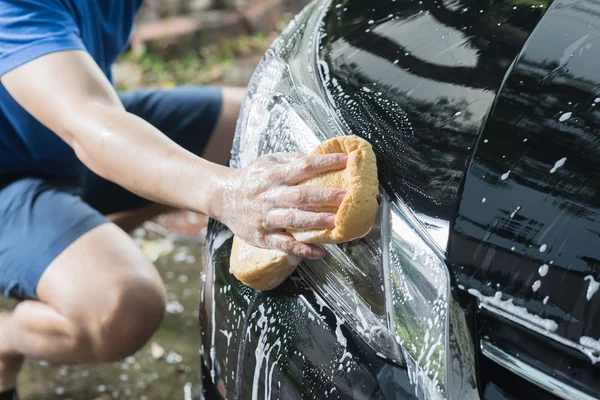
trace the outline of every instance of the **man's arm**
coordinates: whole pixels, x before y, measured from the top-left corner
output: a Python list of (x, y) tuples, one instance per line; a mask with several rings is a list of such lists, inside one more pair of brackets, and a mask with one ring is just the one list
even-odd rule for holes
[(299, 256), (315, 258), (323, 256), (324, 252), (316, 246), (298, 243), (289, 235), (284, 233), (284, 229), (325, 229), (334, 227), (334, 214), (304, 211), (311, 207), (339, 206), (345, 193), (337, 190), (294, 185), (315, 175), (344, 167), (346, 162), (345, 155), (323, 155), (319, 156), (283, 155), (261, 157), (244, 170), (233, 170), (207, 161), (183, 149), (148, 123), (124, 109), (114, 89), (90, 55), (84, 51), (74, 50), (53, 53), (39, 57), (10, 71), (0, 78), (6, 89), (19, 104), (72, 147), (81, 161), (95, 173), (145, 198), (171, 206), (204, 213), (224, 223), (235, 233), (250, 243), (263, 247), (276, 248)]
[(168, 205), (210, 214), (207, 190), (199, 190), (198, 186), (211, 187), (216, 179), (221, 179), (227, 169), (197, 157), (177, 145), (151, 125), (138, 117), (125, 111), (113, 87), (88, 53), (81, 51), (63, 51), (40, 57), (9, 72), (1, 78), (2, 83), (14, 99), (38, 120), (58, 135), (75, 150), (78, 157), (86, 166), (99, 175), (122, 186), (143, 197)]

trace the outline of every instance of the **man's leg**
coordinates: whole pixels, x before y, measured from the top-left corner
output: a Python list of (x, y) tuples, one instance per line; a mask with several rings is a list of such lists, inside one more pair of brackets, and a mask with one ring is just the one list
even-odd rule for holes
[[(117, 361), (138, 350), (151, 336), (161, 323), (165, 310), (166, 296), (164, 286), (155, 268), (133, 242), (127, 234), (113, 224), (105, 222), (97, 212), (72, 196), (52, 189), (48, 189), (32, 180), (26, 180), (0, 192), (3, 210), (0, 231), (0, 288), (6, 294), (28, 299), (20, 303), (13, 312), (0, 313), (0, 392), (15, 386), (17, 373), (23, 356), (38, 358), (54, 363), (66, 364)], [(52, 261), (46, 264), (47, 257), (52, 257)]]
[[(221, 92), (222, 103), (218, 117), (212, 133), (202, 129), (202, 120), (206, 119), (210, 125), (210, 111), (206, 111), (206, 116), (202, 115), (203, 108), (193, 103), (201, 103), (205, 100), (201, 95), (195, 98), (186, 93), (179, 97), (177, 91), (155, 91), (151, 101), (141, 96), (133, 96), (123, 95), (123, 103), (129, 111), (141, 117), (155, 126), (178, 143), (206, 159), (215, 163), (226, 165), (231, 151), (237, 118), (246, 92), (245, 88), (229, 87), (222, 87)], [(142, 223), (159, 215), (175, 211), (174, 209), (158, 204), (151, 204), (135, 210), (108, 214), (108, 219), (123, 229), (128, 232), (134, 229)], [(174, 114), (177, 112), (197, 113), (198, 117), (182, 121)], [(182, 213), (175, 218), (166, 221), (172, 225), (181, 224)], [(201, 229), (202, 220), (192, 222), (199, 226), (195, 229)], [(206, 143), (199, 146), (194, 145), (201, 142)]]

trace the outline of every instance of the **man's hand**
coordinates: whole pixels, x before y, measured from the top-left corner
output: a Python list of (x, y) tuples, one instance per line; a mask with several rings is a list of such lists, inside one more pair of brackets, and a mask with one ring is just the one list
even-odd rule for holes
[(302, 181), (325, 172), (341, 169), (346, 166), (347, 156), (343, 154), (313, 155), (285, 154), (279, 153), (260, 157), (244, 169), (230, 171), (227, 178), (218, 185), (218, 189), (214, 192), (212, 206), (216, 217), (229, 227), (234, 233), (246, 241), (260, 247), (279, 249), (293, 255), (315, 259), (324, 257), (324, 251), (317, 246), (296, 242), (291, 235), (285, 233), (285, 229), (295, 229), (302, 230), (334, 228), (335, 214), (305, 211), (314, 207), (338, 207), (344, 198), (345, 191), (334, 189), (326, 189), (305, 185), (294, 186)]

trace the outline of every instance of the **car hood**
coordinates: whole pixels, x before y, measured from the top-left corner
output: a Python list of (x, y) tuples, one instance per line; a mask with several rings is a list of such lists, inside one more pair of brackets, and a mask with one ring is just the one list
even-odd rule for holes
[(598, 38), (597, 6), (590, 2), (573, 6), (566, 1), (546, 2), (498, 2), (372, 1), (373, 8), (365, 14), (363, 5), (351, 1), (332, 4), (322, 26), (318, 66), (331, 99), (350, 131), (371, 141), (377, 156), (381, 183), (391, 196), (403, 199), (426, 228), (433, 220), (446, 225), (447, 234), (433, 238), (445, 254), (457, 288), (477, 297), (481, 303), (524, 326), (550, 336), (594, 358), (594, 349), (600, 350), (600, 324), (594, 324), (599, 308), (600, 255), (598, 219), (600, 173), (597, 144), (600, 100), (600, 48), (592, 42)]

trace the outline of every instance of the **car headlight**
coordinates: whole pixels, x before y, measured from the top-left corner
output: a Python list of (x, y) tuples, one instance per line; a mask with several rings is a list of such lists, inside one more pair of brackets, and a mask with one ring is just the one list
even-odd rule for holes
[[(338, 324), (344, 323), (386, 360), (406, 366), (417, 396), (421, 398), (469, 398), (476, 395), (472, 349), (462, 314), (455, 311), (450, 291), (450, 278), (443, 254), (435, 245), (407, 206), (399, 199), (392, 200), (381, 190), (379, 216), (372, 231), (365, 238), (339, 245), (325, 245), (329, 255), (322, 261), (304, 261), (300, 267), (300, 273), (316, 294), (319, 303), (329, 306), (338, 318)], [(309, 152), (322, 141), (353, 131), (335, 112), (333, 101), (321, 81), (329, 79), (327, 65), (317, 60), (319, 25), (329, 2), (313, 2), (293, 21), (269, 50), (256, 69), (240, 114), (230, 163), (232, 167), (244, 167), (260, 155), (277, 152)]]

